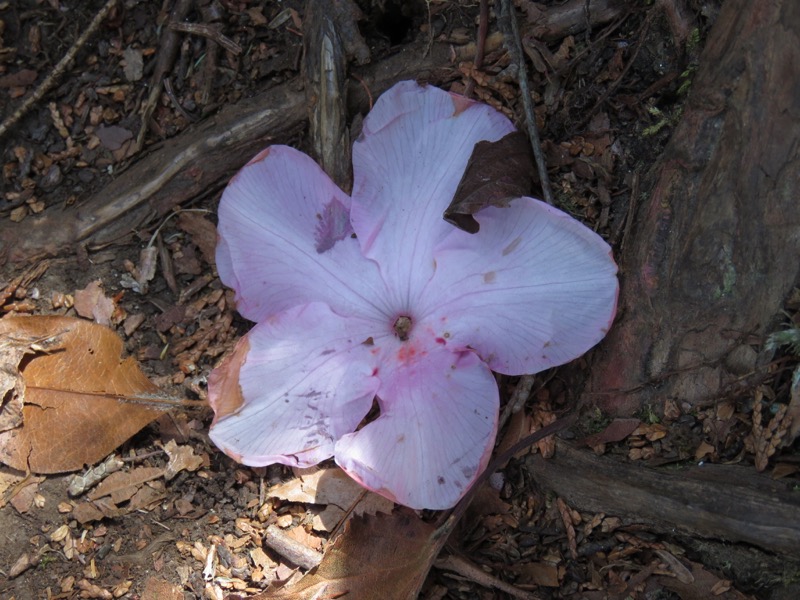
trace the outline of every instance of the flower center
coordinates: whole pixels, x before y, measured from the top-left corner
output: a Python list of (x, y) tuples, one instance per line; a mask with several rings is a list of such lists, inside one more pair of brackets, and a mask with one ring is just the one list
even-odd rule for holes
[(395, 332), (401, 341), (407, 341), (409, 337), (409, 333), (412, 326), (412, 322), (410, 317), (405, 316), (398, 317), (393, 326)]

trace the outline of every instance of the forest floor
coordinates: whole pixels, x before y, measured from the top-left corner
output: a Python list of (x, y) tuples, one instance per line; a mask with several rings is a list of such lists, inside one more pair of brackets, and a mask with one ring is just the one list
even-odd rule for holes
[[(212, 411), (203, 405), (207, 373), (250, 326), (233, 310), (231, 293), (218, 281), (214, 260), (216, 207), (225, 177), (181, 205), (132, 223), (119, 216), (126, 233), (110, 241), (88, 237), (61, 248), (26, 248), (23, 261), (9, 245), (0, 246), (0, 302), (5, 319), (17, 315), (59, 315), (85, 318), (112, 328), (152, 382), (169, 396), (196, 401), (165, 412), (116, 449), (114, 489), (67, 492), (73, 474), (26, 474), (25, 464), (0, 469), (0, 598), (22, 600), (49, 598), (222, 598), (228, 593), (254, 594), (294, 574), (299, 564), (280, 551), (287, 540), (263, 544), (267, 527), (316, 552), (323, 552), (356, 502), (360, 513), (389, 512), (393, 504), (359, 489), (327, 463), (323, 471), (299, 472), (285, 467), (251, 468), (236, 464), (212, 445), (207, 436)], [(47, 214), (51, 226), (162, 145), (210, 121), (218, 110), (288, 82), (302, 89), (303, 2), (187, 1), (184, 21), (196, 27), (170, 30), (172, 2), (118, 1), (55, 83), (0, 139), (0, 220), (20, 240)], [(538, 121), (557, 206), (589, 225), (618, 250), (625, 240), (647, 173), (655, 164), (680, 116), (705, 39), (720, 7), (714, 1), (610, 2), (589, 28), (577, 2), (524, 2), (516, 2)], [(703, 552), (703, 542), (647, 528), (624, 515), (582, 513), (537, 484), (520, 454), (475, 499), (448, 543), (446, 552), (477, 568), (479, 576), (463, 567), (433, 567), (420, 597), (430, 599), (519, 598), (780, 598), (800, 574), (778, 558), (743, 569), (749, 549)], [(685, 415), (678, 398), (623, 421), (585, 407), (578, 424), (560, 435), (569, 440), (585, 439), (594, 453), (653, 467), (703, 462), (748, 464), (798, 488), (800, 464), (792, 448), (759, 443), (759, 432), (781, 429), (772, 419), (792, 401), (787, 373), (793, 359), (788, 356), (762, 388)], [(433, 0), (426, 2), (364, 2), (360, 26), (374, 65), (413, 43), (447, 48), (454, 60), (440, 64), (434, 84), (461, 94), (466, 90), (523, 124), (524, 114), (515, 78), (504, 75), (509, 59), (497, 29), (493, 2), (482, 66), (473, 63), (478, 33), (478, 3)], [(104, 6), (99, 0), (0, 0), (0, 118), (8, 118), (49, 75)], [(498, 434), (503, 448), (575, 407), (573, 382), (558, 369), (536, 375), (526, 406)], [(161, 90), (141, 138), (142, 116), (155, 75)], [(514, 395), (519, 378), (498, 377), (503, 401)], [(281, 141), (308, 151), (306, 129)], [(553, 443), (541, 443), (530, 452), (552, 453)], [(224, 165), (227, 178), (244, 163)], [(590, 368), (590, 355), (570, 371)], [(491, 583), (512, 585), (516, 590), (488, 588)], [(796, 317), (800, 300), (786, 309)]]

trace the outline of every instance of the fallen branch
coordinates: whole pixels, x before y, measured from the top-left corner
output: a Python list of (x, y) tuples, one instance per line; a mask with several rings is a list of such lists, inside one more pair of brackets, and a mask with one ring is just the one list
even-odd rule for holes
[(540, 487), (553, 491), (570, 505), (584, 511), (622, 516), (629, 522), (644, 523), (671, 534), (677, 531), (701, 537), (752, 544), (769, 551), (797, 556), (800, 551), (800, 497), (789, 490), (787, 485), (742, 466), (707, 465), (674, 470), (645, 468), (595, 455), (559, 440), (554, 458), (544, 459), (538, 455), (527, 457), (526, 462)]

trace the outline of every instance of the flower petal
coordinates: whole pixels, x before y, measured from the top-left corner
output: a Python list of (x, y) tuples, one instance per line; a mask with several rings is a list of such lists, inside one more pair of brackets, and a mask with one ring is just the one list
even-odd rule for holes
[(217, 265), (221, 280), (237, 292), (237, 309), (247, 319), (258, 321), (294, 306), (316, 301), (326, 302), (338, 314), (381, 315), (380, 301), (385, 295), (377, 266), (361, 254), (357, 241), (351, 238), (349, 219), (350, 198), (337, 187), (311, 158), (289, 147), (272, 146), (260, 153), (234, 177), (224, 192), (219, 209), (219, 241), (217, 249)]
[(396, 310), (408, 310), (415, 304), (424, 285), (433, 273), (432, 248), (453, 228), (443, 220), (442, 215), (452, 199), (476, 143), (483, 140), (494, 141), (515, 130), (509, 120), (490, 107), (433, 87), (420, 87), (413, 81), (400, 82), (382, 95), (364, 121), (362, 135), (353, 147), (354, 182), (351, 220), (365, 255), (377, 261), (393, 295), (393, 305)]
[[(395, 360), (399, 367), (383, 376), (379, 393), (380, 417), (357, 432), (342, 437), (335, 445), (335, 461), (361, 484), (392, 500), (413, 508), (446, 509), (456, 504), (488, 463), (496, 433), (499, 400), (496, 382), (487, 366), (472, 352), (452, 353), (439, 347), (416, 354), (420, 360)], [(401, 343), (398, 352), (407, 347)]]
[(420, 313), (422, 323), (454, 349), (473, 348), (495, 372), (513, 375), (537, 372), (569, 361), (584, 353), (604, 337), (615, 314), (618, 288), (617, 271), (609, 246), (596, 234), (568, 215), (542, 202), (529, 198), (513, 200), (509, 208), (488, 208), (475, 215), (480, 224), (480, 231), (473, 235), (454, 229), (436, 250), (436, 274), (427, 287)]
[(368, 322), (339, 317), (324, 304), (314, 303), (290, 309), (256, 325), (240, 342), (235, 352), (209, 376), (209, 401), (216, 414), (209, 435), (218, 447), (238, 461), (255, 467), (276, 463), (300, 466), (310, 466), (332, 456), (334, 444), (342, 435), (353, 431), (370, 408), (379, 383), (373, 375), (380, 360), (378, 349), (365, 343), (373, 326)]

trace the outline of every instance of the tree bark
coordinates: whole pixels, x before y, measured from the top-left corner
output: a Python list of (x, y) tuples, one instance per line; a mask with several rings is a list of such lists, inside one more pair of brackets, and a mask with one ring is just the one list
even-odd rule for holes
[(591, 378), (583, 394), (583, 402), (596, 404), (614, 414), (630, 414), (647, 404), (657, 409), (669, 397), (696, 405), (717, 398), (757, 369), (758, 350), (798, 277), (800, 250), (800, 48), (800, 3), (793, 0), (761, 2), (727, 0), (709, 37), (681, 121), (652, 177), (649, 193), (637, 212), (632, 238), (626, 240), (621, 262), (620, 312), (610, 334), (595, 354)]

